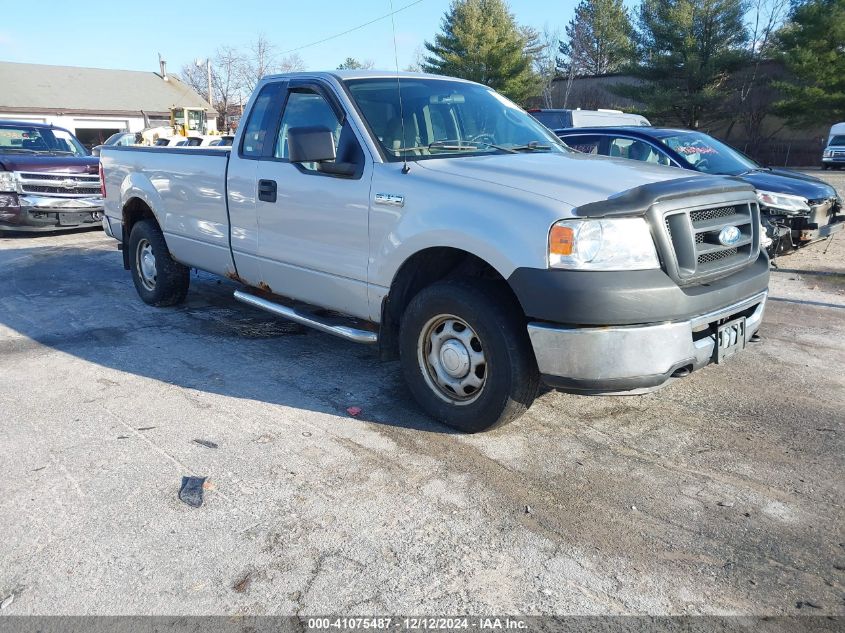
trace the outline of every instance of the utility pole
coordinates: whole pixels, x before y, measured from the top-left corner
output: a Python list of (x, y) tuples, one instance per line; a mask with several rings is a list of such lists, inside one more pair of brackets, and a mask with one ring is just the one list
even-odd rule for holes
[(207, 78), (208, 92), (208, 101), (213, 107), (212, 98), (212, 88), (211, 69), (210, 58), (207, 58), (206, 61)]

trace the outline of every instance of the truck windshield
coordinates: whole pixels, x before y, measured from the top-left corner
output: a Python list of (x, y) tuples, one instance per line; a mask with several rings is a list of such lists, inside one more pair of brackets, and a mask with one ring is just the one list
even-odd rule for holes
[(41, 153), (60, 155), (87, 156), (88, 152), (74, 136), (65, 130), (54, 128), (42, 128), (23, 125), (1, 125), (0, 130), (0, 152)]
[(414, 77), (401, 79), (402, 111), (405, 116), (400, 116), (397, 80), (392, 78), (346, 80), (349, 91), (388, 159), (393, 161), (418, 158), (525, 152), (548, 152), (563, 153), (569, 151), (555, 135), (510, 101), (489, 88), (472, 83)]
[(705, 134), (696, 132), (689, 132), (659, 139), (662, 143), (675, 151), (694, 169), (703, 173), (723, 175), (737, 175), (761, 168), (760, 165), (731, 147)]
[(828, 146), (841, 146), (845, 145), (845, 135), (835, 135), (831, 137)]

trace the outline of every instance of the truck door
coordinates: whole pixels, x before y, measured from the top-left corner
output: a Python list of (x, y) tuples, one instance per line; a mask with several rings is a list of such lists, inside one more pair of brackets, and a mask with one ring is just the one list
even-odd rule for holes
[(259, 245), (259, 230), (257, 218), (257, 166), (262, 159), (272, 154), (272, 139), (268, 139), (266, 130), (275, 126), (279, 118), (286, 93), (287, 81), (267, 83), (252, 102), (246, 122), (241, 122), (243, 126), (237, 145), (232, 147), (227, 174), (227, 197), (230, 226), (230, 239), (235, 270), (231, 272), (250, 285), (258, 285), (262, 279), (260, 270)]
[[(366, 155), (354, 129), (346, 118), (338, 101), (329, 88), (317, 82), (299, 80), (288, 83), (284, 106), (276, 125), (266, 130), (274, 135), (272, 153), (257, 162), (257, 194), (258, 250), (262, 280), (275, 293), (365, 318), (369, 315), (367, 290), (369, 190), (372, 172), (372, 161)], [(332, 165), (317, 163), (292, 163), (288, 158), (287, 132), (290, 128), (321, 127), (332, 131), (337, 157)]]

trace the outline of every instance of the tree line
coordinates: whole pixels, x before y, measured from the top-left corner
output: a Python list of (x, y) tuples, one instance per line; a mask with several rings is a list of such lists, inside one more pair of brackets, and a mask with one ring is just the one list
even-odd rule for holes
[[(505, 0), (454, 0), (442, 18), (439, 32), (414, 53), (414, 61), (407, 69), (466, 78), (490, 86), (522, 105), (538, 99), (551, 108), (553, 82), (565, 81), (564, 102), (576, 77), (618, 74), (631, 78), (612, 87), (613, 92), (642, 104), (643, 114), (662, 124), (697, 128), (728, 120), (743, 127), (749, 139), (759, 134), (762, 120), (772, 111), (796, 127), (845, 119), (845, 0), (640, 0), (639, 6), (630, 12), (621, 0), (581, 0), (562, 34), (548, 26), (541, 32), (519, 23)], [(298, 54), (282, 56), (262, 34), (245, 51), (221, 46), (210, 59), (213, 106), (224, 117), (231, 105), (248, 96), (261, 77), (270, 73), (304, 70), (306, 65)], [(202, 95), (208, 94), (206, 64), (184, 65), (180, 77)], [(348, 57), (339, 64), (338, 69), (372, 68), (373, 61)], [(773, 77), (768, 70), (773, 59), (786, 71)]]
[[(642, 0), (635, 10), (629, 11), (621, 0), (581, 0), (560, 39), (519, 24), (504, 0), (453, 0), (441, 23), (441, 32), (425, 45), (427, 53), (421, 68), (429, 72), (457, 76), (485, 83), (522, 104), (538, 96), (550, 108), (552, 80), (565, 80), (564, 101), (575, 77), (619, 74), (631, 79), (613, 86), (613, 92), (642, 104), (643, 113), (661, 123), (696, 128), (726, 119), (745, 127), (749, 137), (760, 133), (762, 118), (772, 111), (798, 127), (845, 119), (845, 0)], [(771, 77), (765, 68), (768, 61), (778, 61), (785, 70), (781, 77)]]

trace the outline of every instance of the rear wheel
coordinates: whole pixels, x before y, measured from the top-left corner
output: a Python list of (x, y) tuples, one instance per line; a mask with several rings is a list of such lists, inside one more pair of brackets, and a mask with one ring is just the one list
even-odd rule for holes
[(176, 305), (184, 301), (187, 294), (190, 279), (189, 268), (173, 260), (159, 226), (153, 220), (141, 220), (133, 226), (129, 240), (130, 268), (136, 289), (142, 300), (147, 304), (160, 307)]
[(410, 303), (403, 316), (400, 333), (400, 355), (404, 376), (414, 396), (426, 412), (441, 422), (464, 432), (478, 432), (508, 423), (524, 413), (536, 397), (539, 387), (539, 376), (523, 317), (509, 294), (498, 284), (484, 280), (439, 282), (421, 291)]

